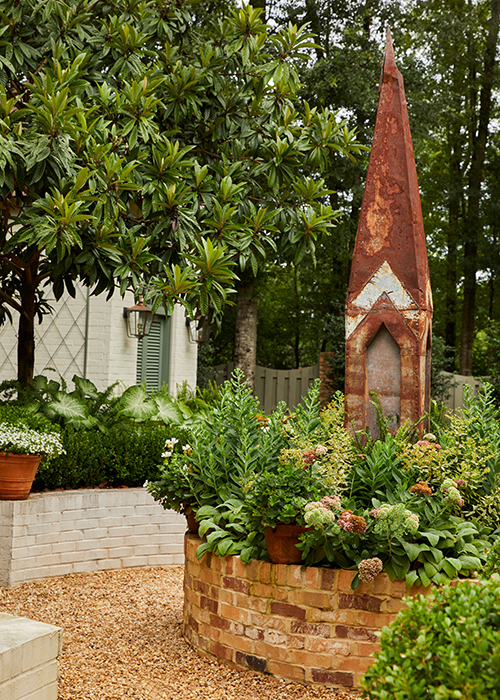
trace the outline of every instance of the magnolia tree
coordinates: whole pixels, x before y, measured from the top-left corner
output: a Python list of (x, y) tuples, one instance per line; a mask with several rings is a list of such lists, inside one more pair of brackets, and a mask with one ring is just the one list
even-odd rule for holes
[(296, 260), (313, 253), (318, 236), (328, 233), (338, 215), (325, 201), (328, 194), (320, 173), (334, 166), (336, 157), (352, 156), (361, 149), (352, 132), (330, 112), (311, 109), (298, 99), (298, 65), (307, 60), (314, 43), (306, 28), (293, 26), (271, 35), (257, 11), (246, 5), (227, 16), (197, 23), (194, 0), (175, 2), (117, 0), (113, 2), (76, 1), (70, 6), (58, 0), (0, 2), (2, 21), (0, 46), (0, 204), (3, 216), (0, 237), (0, 321), (13, 320), (12, 310), (19, 314), (18, 380), (30, 385), (34, 366), (34, 320), (51, 311), (46, 299), (47, 288), (58, 299), (66, 290), (73, 295), (75, 281), (87, 285), (93, 294), (141, 290), (156, 308), (163, 303), (169, 311), (180, 302), (192, 316), (208, 315), (213, 323), (221, 319), (225, 304), (234, 299), (238, 306), (239, 336), (245, 349), (235, 354), (250, 380), (255, 358), (255, 302), (252, 285), (261, 265), (275, 250), (293, 248)]

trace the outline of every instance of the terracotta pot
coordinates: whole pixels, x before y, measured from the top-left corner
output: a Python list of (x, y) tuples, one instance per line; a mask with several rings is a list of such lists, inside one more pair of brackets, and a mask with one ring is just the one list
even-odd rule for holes
[(7, 454), (1, 451), (0, 456), (0, 500), (24, 500), (28, 498), (35, 475), (41, 459), (41, 455)]
[(302, 562), (302, 552), (295, 547), (299, 542), (299, 535), (307, 531), (310, 528), (291, 524), (278, 524), (275, 528), (267, 527), (265, 535), (266, 545), (271, 562), (278, 564), (290, 564)]
[(191, 506), (184, 507), (184, 515), (186, 516), (188, 532), (192, 534), (198, 534), (198, 524), (195, 518), (195, 513)]

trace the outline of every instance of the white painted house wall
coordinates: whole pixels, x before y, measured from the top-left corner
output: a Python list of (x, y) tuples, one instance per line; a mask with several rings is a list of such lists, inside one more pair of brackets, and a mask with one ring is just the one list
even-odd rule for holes
[[(118, 380), (125, 387), (136, 384), (138, 340), (127, 337), (123, 308), (134, 305), (133, 293), (127, 292), (123, 299), (117, 292), (107, 302), (105, 294), (95, 297), (87, 296), (87, 289), (77, 286), (75, 299), (66, 294), (58, 301), (47, 299), (54, 310), (53, 314), (45, 316), (41, 324), (35, 323), (35, 374), (44, 374), (59, 381), (59, 375), (73, 388), (71, 380), (74, 375), (85, 376), (95, 384), (100, 391)], [(193, 389), (196, 384), (197, 345), (190, 343), (182, 306), (176, 306), (171, 319), (169, 377), (169, 388), (174, 394), (185, 381)], [(13, 313), (14, 324), (7, 323), (0, 328), (0, 381), (14, 379), (17, 375), (17, 314)]]

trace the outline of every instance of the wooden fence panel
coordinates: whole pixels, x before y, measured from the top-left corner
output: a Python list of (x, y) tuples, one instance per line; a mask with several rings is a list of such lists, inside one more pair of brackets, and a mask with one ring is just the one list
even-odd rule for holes
[(453, 375), (447, 372), (442, 373), (448, 376), (452, 376), (453, 381), (453, 385), (450, 390), (450, 397), (444, 401), (444, 405), (453, 410), (463, 408), (463, 389), (465, 384), (470, 385), (475, 396), (482, 385), (482, 381), (471, 376), (466, 376), (457, 374)]
[[(279, 370), (255, 366), (255, 395), (259, 398), (260, 408), (267, 414), (273, 411), (281, 400), (285, 402), (288, 408), (292, 409), (299, 404), (302, 398), (307, 392), (310, 386), (319, 375), (319, 365), (291, 370)], [(234, 362), (213, 367), (213, 378), (218, 385), (229, 379), (234, 368)]]
[[(255, 366), (255, 394), (259, 399), (261, 409), (267, 414), (272, 412), (277, 406), (280, 401), (284, 401), (289, 409), (293, 409), (307, 393), (310, 386), (320, 374), (319, 365), (290, 370), (279, 370)], [(463, 407), (463, 388), (465, 384), (469, 384), (476, 395), (483, 382), (473, 377), (455, 374), (453, 378), (453, 383), (450, 396), (444, 403), (448, 408), (458, 409)], [(213, 379), (219, 385), (231, 377), (231, 373), (234, 369), (234, 362), (213, 367)]]

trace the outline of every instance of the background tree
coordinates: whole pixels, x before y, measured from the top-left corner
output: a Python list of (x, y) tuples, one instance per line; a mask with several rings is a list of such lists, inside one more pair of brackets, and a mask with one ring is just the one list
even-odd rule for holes
[[(342, 5), (328, 0), (293, 3), (276, 1), (267, 3), (267, 13), (278, 28), (291, 20), (301, 22), (307, 18), (317, 33), (317, 47), (310, 51), (310, 63), (303, 67), (301, 93), (311, 105), (342, 110), (350, 129), (357, 129), (359, 140), (369, 146), (373, 132), (385, 30), (390, 25), (394, 40), (397, 61), (404, 77), (422, 199), (435, 306), (434, 333), (444, 341), (446, 369), (465, 374), (487, 372), (492, 321), (500, 319), (496, 280), (498, 268), (497, 164), (498, 156), (498, 2), (488, 1), (448, 0), (440, 3), (429, 1), (350, 0)], [(322, 298), (314, 311), (337, 315), (334, 307), (345, 301), (351, 256), (366, 173), (367, 158), (358, 158), (354, 165), (344, 159), (325, 175), (325, 185), (332, 191), (327, 201), (344, 215), (327, 239), (322, 239), (317, 251), (322, 287), (330, 293), (331, 309)], [(259, 329), (270, 326), (264, 302), (258, 319)], [(281, 267), (271, 270), (274, 276), (281, 272), (289, 280), (290, 273), (281, 259)], [(301, 314), (304, 330), (309, 321)], [(314, 274), (310, 285), (319, 284)], [(270, 351), (264, 354), (271, 362)]]
[[(19, 313), (18, 379), (26, 385), (32, 380), (34, 356), (33, 325), (35, 316), (48, 311), (41, 285), (50, 285), (57, 299), (78, 280), (89, 286), (94, 294), (146, 287), (146, 297), (171, 309), (176, 301), (182, 303), (191, 315), (210, 315), (219, 320), (238, 273), (239, 325), (243, 339), (254, 314), (253, 282), (271, 250), (293, 251), (297, 263), (308, 250), (313, 255), (318, 237), (330, 229), (338, 213), (323, 201), (329, 190), (317, 175), (330, 164), (330, 154), (360, 152), (353, 134), (327, 110), (312, 109), (298, 101), (298, 65), (314, 45), (306, 30), (291, 25), (269, 37), (258, 10), (245, 6), (228, 14), (227, 4), (217, 3), (210, 23), (204, 10), (191, 0), (176, 3), (115, 1), (97, 3), (80, 0), (70, 7), (59, 0), (14, 2), (0, 2), (2, 24), (0, 48), (0, 128), (1, 134), (0, 174), (3, 227), (0, 243), (1, 321), (11, 317), (12, 308)], [(239, 362), (253, 369), (250, 344)]]

